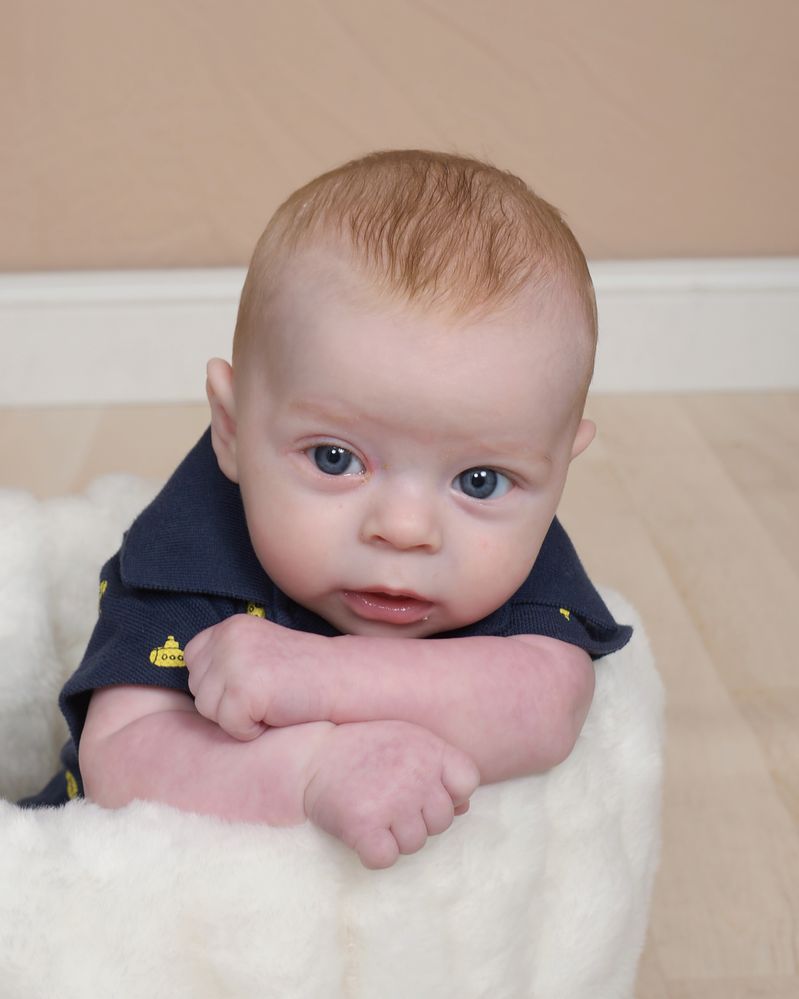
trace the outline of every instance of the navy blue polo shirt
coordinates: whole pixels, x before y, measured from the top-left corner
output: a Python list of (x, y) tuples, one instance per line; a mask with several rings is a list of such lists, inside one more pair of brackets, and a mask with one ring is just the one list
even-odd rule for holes
[[(194, 635), (238, 612), (263, 616), (286, 627), (327, 636), (340, 634), (327, 621), (288, 598), (263, 571), (250, 542), (239, 489), (219, 470), (208, 429), (157, 496), (125, 533), (121, 548), (101, 570), (98, 619), (81, 663), (62, 691), (59, 702), (72, 736), (62, 754), (63, 770), (40, 795), (21, 803), (27, 805), (56, 804), (83, 793), (76, 754), (93, 690), (114, 684), (141, 684), (190, 692), (182, 650)], [(433, 637), (540, 634), (580, 646), (595, 659), (619, 649), (629, 641), (633, 629), (616, 623), (587, 576), (565, 531), (554, 519), (530, 575), (508, 602), (485, 618), (469, 626)]]

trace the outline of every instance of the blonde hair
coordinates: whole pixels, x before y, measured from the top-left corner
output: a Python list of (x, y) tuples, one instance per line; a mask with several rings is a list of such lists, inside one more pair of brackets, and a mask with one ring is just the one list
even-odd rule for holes
[(537, 195), (516, 175), (468, 157), (418, 150), (374, 152), (321, 175), (294, 192), (274, 213), (255, 249), (242, 294), (234, 341), (234, 359), (257, 326), (279, 279), (280, 264), (293, 254), (326, 241), (348, 246), (356, 266), (361, 267), (381, 293), (458, 318), (497, 311), (512, 303), (524, 287), (532, 286), (545, 292), (576, 295), (594, 346), (597, 322), (594, 290), (583, 252), (558, 210)]

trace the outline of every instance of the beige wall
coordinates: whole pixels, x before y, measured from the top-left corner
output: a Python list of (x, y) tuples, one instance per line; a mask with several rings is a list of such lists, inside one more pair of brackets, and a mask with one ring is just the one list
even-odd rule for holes
[(268, 214), (289, 191), (320, 171), (370, 149), (398, 146), (440, 147), (482, 155), (516, 171), (564, 210), (592, 258), (799, 254), (799, 131), (796, 126), (799, 103), (799, 2), (790, 0), (264, 0), (4, 0), (0, 46), (0, 271), (244, 264)]

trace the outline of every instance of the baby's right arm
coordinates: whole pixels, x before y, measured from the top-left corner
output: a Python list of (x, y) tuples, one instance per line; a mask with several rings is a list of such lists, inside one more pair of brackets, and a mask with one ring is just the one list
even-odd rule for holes
[(325, 721), (267, 730), (251, 742), (238, 741), (198, 714), (189, 695), (155, 687), (115, 686), (94, 691), (80, 744), (80, 766), (87, 797), (106, 807), (119, 807), (135, 799), (162, 801), (182, 810), (271, 825), (301, 824), (307, 817), (357, 851), (366, 867), (386, 867), (395, 861), (399, 853), (415, 853), (428, 837), (449, 828), (453, 815), (464, 811), (480, 776), (468, 756), (421, 727), (404, 722), (382, 721), (338, 725)]
[(161, 801), (185, 811), (214, 815), (237, 821), (263, 822), (272, 825), (297, 825), (305, 820), (303, 801), (305, 787), (311, 777), (315, 753), (321, 741), (334, 726), (329, 722), (317, 722), (284, 729), (269, 729), (262, 739), (240, 744), (196, 712), (191, 697), (182, 692), (147, 686), (122, 685), (102, 688), (93, 692), (79, 748), (79, 760), (86, 796), (107, 808), (120, 807), (135, 799)]

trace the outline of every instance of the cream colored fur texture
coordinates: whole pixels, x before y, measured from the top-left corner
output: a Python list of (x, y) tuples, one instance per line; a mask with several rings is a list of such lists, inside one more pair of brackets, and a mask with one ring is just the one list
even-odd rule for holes
[[(631, 999), (658, 856), (662, 751), (662, 689), (640, 620), (621, 596), (605, 592), (614, 615), (637, 626), (630, 646), (598, 662), (596, 697), (572, 757), (548, 774), (477, 789), (470, 812), (416, 855), (403, 858), (390, 871), (367, 872), (346, 848), (309, 825), (290, 830), (230, 824), (139, 801), (114, 813), (79, 800), (60, 810), (26, 811), (0, 801), (0, 999), (139, 999), (605, 999)], [(65, 731), (55, 704), (59, 688), (77, 664), (94, 621), (99, 566), (118, 546), (124, 528), (157, 487), (125, 475), (99, 479), (84, 496), (42, 502), (20, 492), (0, 491), (0, 794), (9, 799), (37, 790), (52, 775)]]

